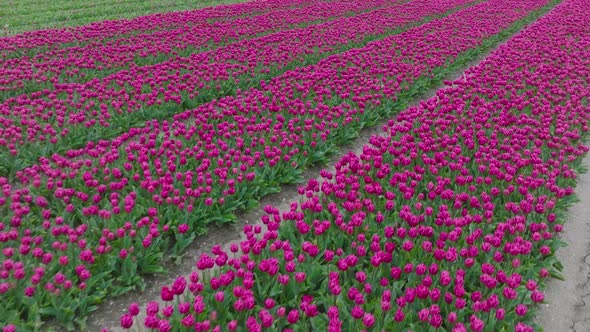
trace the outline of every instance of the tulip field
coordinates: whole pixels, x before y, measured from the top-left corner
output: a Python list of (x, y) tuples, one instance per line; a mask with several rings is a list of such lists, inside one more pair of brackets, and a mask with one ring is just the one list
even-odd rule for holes
[(130, 18), (153, 13), (160, 13), (164, 11), (175, 11), (188, 10), (223, 4), (244, 2), (246, 0), (201, 0), (197, 2), (188, 0), (103, 0), (99, 2), (88, 0), (49, 1), (27, 0), (5, 0), (0, 5), (0, 11), (3, 15), (0, 27), (0, 36), (9, 35), (33, 30), (55, 28), (93, 23), (99, 25), (108, 20), (113, 20), (125, 18)]
[[(532, 321), (549, 277), (560, 278), (561, 265), (555, 256), (580, 172), (590, 118), (590, 3), (584, 0), (260, 0), (187, 11), (166, 13), (61, 29), (33, 31), (0, 38), (0, 105), (0, 327), (5, 331), (46, 331), (49, 325), (72, 331), (85, 330), (88, 316), (107, 300), (145, 290), (147, 275), (166, 273), (163, 262), (176, 259), (213, 226), (236, 222), (241, 211), (259, 208), (265, 212), (259, 223), (245, 225), (243, 242), (214, 245), (212, 251), (193, 258), (198, 270), (160, 287), (160, 299), (132, 304), (115, 322), (119, 329), (140, 331), (532, 331), (541, 328)], [(358, 153), (347, 153), (330, 166), (330, 157), (371, 125), (384, 128)], [(258, 207), (259, 199), (298, 182), (299, 192), (285, 212), (272, 205)], [(314, 179), (301, 183), (303, 170), (314, 165), (328, 166)], [(415, 102), (423, 94), (443, 85), (432, 97)], [(469, 67), (456, 79), (445, 78)]]

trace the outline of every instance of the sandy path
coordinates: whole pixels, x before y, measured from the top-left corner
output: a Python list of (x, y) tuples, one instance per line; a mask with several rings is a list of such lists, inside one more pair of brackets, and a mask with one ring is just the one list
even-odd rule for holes
[[(556, 254), (564, 267), (563, 275), (566, 281), (554, 279), (549, 281), (545, 293), (545, 303), (541, 305), (537, 314), (537, 322), (548, 332), (590, 332), (590, 172), (579, 175), (576, 191), (579, 201), (570, 207), (562, 236), (562, 240), (568, 243), (568, 246), (558, 249)], [(585, 167), (590, 169), (590, 155), (587, 155), (583, 161)]]

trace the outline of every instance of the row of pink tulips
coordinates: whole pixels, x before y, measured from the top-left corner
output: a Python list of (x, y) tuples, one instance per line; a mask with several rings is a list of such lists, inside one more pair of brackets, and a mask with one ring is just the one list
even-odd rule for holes
[(288, 29), (295, 27), (315, 24), (339, 18), (345, 15), (353, 15), (374, 10), (383, 6), (393, 4), (399, 5), (402, 1), (379, 0), (355, 1), (340, 3), (327, 3), (323, 1), (308, 4), (303, 8), (298, 7), (285, 10), (276, 10), (260, 15), (255, 15), (238, 18), (225, 22), (204, 22), (190, 26), (180, 26), (174, 29), (153, 31), (107, 41), (94, 42), (85, 45), (54, 49), (43, 52), (35, 52), (29, 55), (0, 60), (0, 91), (5, 99), (26, 91), (36, 91), (51, 87), (56, 84), (86, 81), (128, 68), (161, 62), (169, 58), (187, 56), (196, 52), (202, 52), (233, 41), (250, 39), (261, 35)]
[(37, 161), (39, 156), (46, 156), (58, 151), (64, 152), (73, 147), (82, 147), (89, 139), (100, 139), (111, 138), (126, 131), (131, 127), (142, 126), (146, 120), (166, 118), (204, 102), (233, 93), (240, 88), (246, 89), (301, 63), (314, 62), (335, 52), (363, 46), (368, 39), (383, 35), (410, 24), (415, 24), (432, 15), (441, 15), (473, 0), (446, 0), (435, 3), (425, 0), (414, 0), (406, 4), (395, 5), (354, 17), (348, 17), (311, 27), (278, 32), (271, 35), (230, 44), (212, 51), (192, 55), (186, 58), (177, 58), (155, 65), (131, 68), (98, 80), (93, 80), (84, 84), (62, 84), (53, 89), (7, 99), (0, 107), (0, 156), (8, 158), (5, 164), (17, 164), (14, 160), (23, 159), (29, 164)]
[(370, 44), (365, 47), (329, 57), (315, 65), (290, 71), (263, 86), (263, 90), (250, 90), (233, 97), (228, 97), (180, 115), (173, 123), (153, 121), (147, 127), (134, 129), (117, 139), (90, 144), (84, 149), (42, 159), (40, 163), (19, 172), (16, 186), (1, 178), (0, 213), (6, 222), (0, 236), (4, 240), (5, 274), (3, 305), (5, 315), (14, 315), (15, 324), (33, 329), (42, 317), (52, 316), (64, 324), (83, 323), (84, 314), (94, 309), (94, 304), (108, 295), (113, 296), (142, 285), (141, 273), (163, 272), (159, 262), (169, 248), (171, 256), (177, 254), (212, 222), (230, 222), (237, 208), (249, 207), (259, 197), (285, 183), (297, 180), (302, 166), (317, 161), (360, 128), (391, 111), (389, 101), (399, 95), (401, 102), (410, 98), (416, 84), (424, 84), (440, 74), (463, 53), (482, 49), (480, 45), (502, 31), (547, 3), (543, 0), (526, 0), (516, 4), (508, 0), (492, 0), (461, 11), (444, 18)]
[(419, 106), (404, 110), (384, 127), (385, 136), (374, 136), (360, 155), (350, 154), (340, 159), (333, 172), (321, 171), (322, 181), (313, 180), (300, 189), (301, 203), (293, 202), (288, 212), (267, 206), (262, 221), (266, 227), (248, 225), (243, 229), (247, 239), (232, 245), (227, 253), (219, 246), (197, 258), (197, 271), (162, 288), (161, 300), (145, 304), (145, 317), (139, 322), (140, 307), (134, 302), (120, 320), (123, 329), (144, 327), (151, 331), (253, 331), (272, 330), (295, 331), (534, 331), (533, 316), (537, 304), (545, 301), (542, 289), (547, 277), (557, 272), (559, 265), (553, 254), (560, 243), (556, 236), (563, 230), (564, 208), (571, 200), (577, 167), (589, 148), (582, 143), (588, 132), (590, 72), (590, 5), (582, 0), (568, 0), (501, 47), (479, 65)]
[(240, 17), (256, 15), (293, 8), (301, 8), (318, 2), (318, 0), (262, 0), (212, 7), (188, 11), (152, 14), (131, 19), (101, 21), (82, 26), (26, 32), (18, 35), (6, 37), (0, 37), (0, 57), (4, 58), (33, 49), (41, 48), (56, 49), (62, 48), (64, 45), (83, 44), (95, 42), (100, 43), (106, 40), (123, 36), (144, 33), (148, 31), (168, 30), (176, 28), (218, 22), (226, 22)]

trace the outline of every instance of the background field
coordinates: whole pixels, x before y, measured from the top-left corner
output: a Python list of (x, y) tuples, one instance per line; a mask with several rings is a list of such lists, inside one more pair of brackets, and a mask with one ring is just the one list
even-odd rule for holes
[[(143, 331), (142, 327), (163, 331), (223, 329), (273, 330), (478, 331), (590, 331), (590, 311), (579, 303), (589, 303), (590, 229), (583, 210), (568, 214), (581, 185), (588, 190), (588, 162), (590, 119), (590, 4), (588, 0), (0, 0), (0, 331)], [(551, 296), (552, 278), (569, 280), (557, 292), (571, 303), (560, 302)], [(567, 322), (562, 327), (540, 319), (537, 311), (550, 303), (559, 308), (539, 315)], [(568, 242), (573, 244), (565, 259), (554, 252)], [(577, 236), (563, 235), (565, 220)]]
[(82, 25), (97, 21), (127, 18), (157, 13), (188, 10), (224, 4), (244, 2), (247, 0), (201, 0), (197, 1), (187, 0), (59, 0), (1, 0), (0, 5), (0, 36), (12, 35), (26, 31), (51, 28)]

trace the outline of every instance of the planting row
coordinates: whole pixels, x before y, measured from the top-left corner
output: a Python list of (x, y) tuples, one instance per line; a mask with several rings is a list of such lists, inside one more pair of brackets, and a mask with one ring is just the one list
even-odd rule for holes
[(263, 90), (250, 90), (235, 97), (227, 97), (177, 116), (172, 123), (152, 121), (144, 128), (137, 128), (114, 140), (90, 144), (84, 149), (42, 159), (39, 164), (19, 172), (15, 185), (0, 177), (3, 188), (0, 203), (0, 213), (6, 221), (0, 236), (3, 240), (3, 253), (10, 262), (2, 298), (2, 315), (30, 329), (35, 329), (43, 317), (51, 316), (72, 329), (73, 322), (83, 323), (83, 318), (105, 295), (114, 296), (144, 285), (140, 274), (162, 272), (160, 258), (177, 256), (211, 222), (231, 222), (237, 209), (251, 207), (259, 197), (278, 189), (280, 184), (297, 181), (302, 167), (321, 160), (338, 144), (348, 140), (361, 128), (392, 112), (393, 99), (402, 105), (416, 92), (426, 90), (436, 78), (491, 46), (523, 23), (510, 26), (548, 3), (542, 0), (521, 1), (516, 4), (508, 0), (492, 0), (394, 36), (370, 43), (365, 47), (329, 57), (315, 65), (291, 71), (263, 86)]
[(533, 331), (533, 310), (545, 299), (542, 290), (546, 278), (560, 269), (554, 253), (560, 243), (556, 236), (563, 228), (565, 206), (572, 201), (577, 169), (584, 154), (590, 149), (581, 142), (587, 135), (590, 116), (590, 31), (589, 4), (582, 0), (566, 0), (559, 7), (501, 47), (463, 77), (421, 104), (403, 111), (385, 126), (385, 136), (374, 136), (360, 155), (348, 154), (337, 163), (333, 172), (321, 171), (322, 181), (312, 180), (300, 189), (301, 203), (292, 203), (289, 211), (280, 211), (268, 205), (261, 220), (266, 227), (247, 225), (244, 230), (247, 240), (231, 245), (227, 253), (219, 246), (197, 258), (197, 271), (161, 289), (161, 300), (147, 303), (143, 320), (133, 319), (141, 312), (135, 302), (119, 320), (124, 329), (145, 327), (160, 331), (191, 329), (198, 331), (259, 331), (267, 329), (287, 331)]
[(301, 8), (318, 2), (318, 0), (297, 0), (293, 1), (277, 0), (266, 0), (262, 1), (254, 1), (229, 5), (205, 8), (197, 10), (156, 14), (127, 19), (96, 22), (85, 26), (33, 31), (13, 36), (0, 38), (0, 56), (4, 58), (14, 53), (25, 52), (30, 49), (41, 48), (57, 49), (67, 45), (84, 44), (94, 42), (101, 43), (105, 40), (122, 36), (144, 33), (148, 31), (169, 30), (185, 26), (200, 25), (198, 24), (229, 21), (238, 18), (262, 14), (274, 11), (292, 8)]
[(406, 4), (395, 5), (354, 17), (348, 17), (316, 26), (279, 32), (271, 35), (230, 44), (212, 51), (192, 55), (187, 58), (176, 58), (156, 65), (134, 68), (111, 75), (101, 80), (94, 80), (84, 84), (70, 84), (56, 85), (56, 90), (47, 90), (9, 99), (0, 106), (0, 158), (4, 165), (28, 165), (37, 161), (39, 157), (82, 147), (90, 140), (109, 139), (126, 132), (131, 127), (143, 126), (146, 120), (163, 119), (219, 97), (234, 93), (239, 89), (246, 89), (298, 65), (316, 62), (327, 55), (365, 45), (368, 40), (399, 31), (400, 27), (417, 23), (433, 15), (441, 15), (458, 6), (468, 3), (473, 0), (444, 0), (434, 4), (427, 0), (414, 0)]
[(105, 20), (131, 19), (151, 14), (196, 10), (201, 8), (246, 2), (246, 0), (202, 0), (198, 2), (176, 1), (172, 2), (165, 0), (152, 0), (148, 2), (139, 0), (105, 0), (100, 2), (100, 7), (94, 2), (90, 0), (75, 0), (64, 3), (52, 2), (39, 3), (34, 0), (23, 0), (16, 2), (0, 2), (0, 9), (3, 13), (5, 18), (3, 28), (1, 32), (3, 36), (11, 36), (29, 31), (37, 30), (56, 29), (67, 27), (82, 26)]
[(40, 52), (36, 51), (26, 55), (0, 60), (0, 91), (4, 99), (18, 94), (50, 88), (55, 84), (86, 81), (132, 67), (158, 63), (172, 57), (184, 57), (197, 52), (202, 52), (228, 42), (253, 38), (261, 35), (292, 28), (298, 26), (315, 24), (339, 18), (345, 15), (353, 15), (375, 9), (394, 2), (386, 0), (374, 0), (370, 1), (356, 1), (341, 3), (327, 3), (323, 1), (317, 1), (302, 8), (291, 8), (287, 10), (276, 10), (260, 15), (254, 15), (225, 22), (203, 22), (190, 26), (181, 26), (173, 29), (142, 33), (109, 41), (94, 42), (83, 46), (76, 46)]

